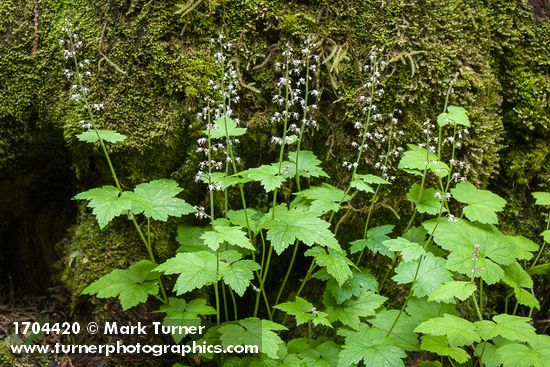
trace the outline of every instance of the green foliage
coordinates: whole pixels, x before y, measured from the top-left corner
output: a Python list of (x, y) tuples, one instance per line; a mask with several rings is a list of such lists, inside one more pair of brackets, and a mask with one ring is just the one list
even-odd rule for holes
[(260, 265), (255, 262), (256, 261), (245, 259), (241, 259), (242, 255), (235, 251), (226, 251), (220, 254), (219, 273), (226, 284), (236, 292), (239, 296), (243, 296), (251, 281), (254, 277), (253, 272), (260, 269)]
[[(213, 307), (206, 305), (206, 300), (201, 298), (192, 300), (188, 302), (182, 299), (170, 297), (168, 303), (160, 306), (158, 312), (167, 314), (166, 315), (163, 320), (163, 325), (178, 326), (182, 326), (195, 325), (201, 322), (200, 315), (214, 315), (218, 312)], [(176, 343), (180, 343), (185, 336), (185, 334), (176, 332), (171, 334)]]
[(450, 346), (447, 337), (442, 335), (441, 336), (427, 335), (422, 336), (421, 349), (437, 354), (441, 356), (446, 356), (450, 357), (459, 363), (464, 363), (470, 359), (469, 355), (464, 349), (457, 346)]
[(248, 169), (241, 172), (238, 175), (245, 178), (256, 181), (260, 182), (265, 191), (268, 192), (272, 191), (280, 187), (285, 182), (286, 178), (280, 174), (277, 166), (273, 165), (264, 165), (257, 167)]
[(117, 297), (121, 304), (123, 310), (127, 310), (141, 303), (145, 303), (150, 295), (156, 295), (159, 291), (159, 285), (157, 279), (157, 274), (154, 270), (156, 265), (148, 260), (142, 260), (126, 269), (117, 269), (95, 281), (83, 290), (82, 294), (95, 295), (99, 298), (106, 298)]
[(266, 220), (263, 226), (267, 231), (267, 237), (276, 252), (280, 254), (297, 239), (309, 246), (316, 244), (335, 250), (340, 250), (340, 247), (334, 235), (329, 229), (329, 223), (317, 217), (318, 214), (310, 211), (305, 211), (301, 209), (289, 209), (282, 207), (278, 207), (276, 211), (276, 216), (273, 220), (268, 212), (267, 216), (270, 218)]
[(354, 188), (361, 191), (368, 193), (373, 193), (375, 192), (371, 185), (371, 184), (386, 185), (391, 184), (388, 181), (378, 176), (370, 174), (356, 174), (353, 179), (350, 183), (350, 187)]
[(339, 321), (346, 326), (356, 329), (361, 325), (361, 318), (365, 318), (376, 314), (376, 310), (387, 300), (387, 298), (376, 294), (370, 291), (363, 291), (358, 296), (341, 304), (335, 304), (329, 301), (324, 302), (326, 307), (327, 315), (328, 320), (332, 322)]
[(434, 336), (446, 336), (448, 340), (449, 345), (454, 346), (460, 346), (469, 345), (480, 341), (480, 337), (476, 331), (476, 326), (472, 323), (462, 318), (448, 314), (444, 314), (443, 316), (430, 319), (417, 326), (414, 331)]
[(383, 245), (383, 242), (391, 238), (387, 235), (392, 232), (392, 231), (395, 226), (386, 224), (381, 226), (371, 228), (367, 232), (366, 238), (358, 240), (353, 241), (350, 245), (350, 252), (353, 254), (362, 251), (366, 248), (370, 249), (372, 252), (379, 253), (388, 257), (393, 258), (394, 255), (392, 251), (389, 251), (387, 247)]
[(401, 316), (399, 310), (392, 309), (392, 310), (379, 310), (373, 318), (368, 319), (368, 322), (375, 328), (385, 331), (392, 342), (392, 344), (406, 351), (417, 351), (419, 346), (418, 339), (418, 334), (413, 331), (418, 324), (414, 318), (406, 314), (401, 313)]
[(169, 274), (179, 274), (178, 278), (174, 287), (174, 291), (179, 295), (210, 284), (222, 279), (238, 294), (242, 296), (253, 278), (253, 271), (259, 269), (259, 265), (251, 260), (242, 260), (242, 255), (232, 249), (219, 254), (219, 262), (215, 253), (203, 251), (180, 253), (159, 266), (154, 270)]
[(89, 130), (77, 135), (77, 138), (81, 141), (89, 143), (95, 143), (99, 141), (99, 138), (105, 142), (114, 143), (121, 142), (125, 140), (126, 136), (117, 132), (113, 130), (105, 130), (99, 129), (95, 130), (91, 129)]
[(445, 283), (439, 287), (431, 293), (428, 299), (430, 301), (439, 301), (448, 302), (455, 298), (462, 301), (466, 300), (469, 297), (475, 292), (477, 288), (476, 285), (470, 282), (462, 281), (451, 281)]
[(395, 272), (396, 273), (392, 279), (399, 284), (406, 284), (414, 282), (413, 286), (414, 293), (417, 297), (421, 297), (429, 295), (442, 284), (451, 280), (451, 273), (445, 268), (446, 264), (445, 260), (428, 252), (424, 257), (408, 262), (402, 262), (396, 267)]
[(296, 166), (298, 167), (298, 171), (301, 177), (329, 177), (326, 173), (320, 166), (321, 162), (313, 152), (305, 150), (301, 150), (299, 153), (295, 152), (289, 152), (288, 157), (289, 161), (282, 162), (283, 170), (284, 174), (288, 177), (294, 177), (296, 174)]
[(135, 187), (133, 193), (130, 197), (132, 201), (132, 211), (135, 215), (143, 213), (146, 217), (156, 220), (166, 221), (169, 216), (178, 217), (195, 212), (194, 208), (183, 200), (175, 197), (179, 193), (183, 190), (178, 185), (174, 180), (165, 179), (161, 179), (141, 184)]
[(168, 260), (164, 263), (157, 266), (155, 270), (167, 274), (178, 274), (178, 278), (174, 286), (174, 291), (179, 295), (207, 285), (212, 284), (219, 279), (219, 275), (217, 271), (217, 259), (215, 254), (205, 251), (180, 253)]
[(394, 367), (404, 366), (402, 359), (406, 357), (405, 352), (393, 344), (393, 340), (387, 336), (385, 331), (375, 328), (371, 328), (363, 324), (358, 331), (351, 331), (340, 329), (339, 333), (345, 337), (345, 342), (339, 356), (338, 367), (345, 367), (354, 365), (362, 361), (369, 365), (376, 366), (396, 366)]
[(161, 179), (138, 185), (133, 192), (124, 191), (122, 192), (114, 186), (106, 186), (89, 190), (76, 195), (73, 199), (82, 200), (89, 200), (88, 206), (93, 208), (93, 213), (96, 217), (100, 228), (104, 228), (111, 220), (117, 216), (125, 214), (143, 214), (147, 217), (157, 220), (166, 221), (169, 216), (175, 216), (177, 217), (195, 212), (194, 208), (183, 200), (175, 197), (182, 190), (175, 181), (166, 179)]
[(438, 177), (446, 177), (449, 173), (449, 167), (443, 162), (439, 161), (437, 155), (425, 148), (411, 144), (407, 144), (408, 150), (403, 155), (399, 163), (398, 168), (405, 170), (405, 171), (413, 174), (420, 175), (422, 171), (427, 170), (431, 171)]
[(211, 231), (206, 231), (201, 235), (200, 239), (204, 240), (204, 244), (208, 246), (211, 250), (215, 251), (225, 242), (232, 245), (246, 249), (254, 250), (254, 246), (250, 242), (245, 233), (239, 227), (229, 226), (227, 222), (222, 220), (216, 220), (213, 224)]
[(296, 193), (297, 196), (305, 198), (311, 201), (311, 210), (320, 214), (332, 211), (337, 212), (340, 208), (340, 203), (348, 201), (351, 197), (345, 194), (345, 192), (329, 184), (324, 183), (319, 187), (313, 187)]
[(493, 317), (494, 322), (487, 320), (478, 321), (474, 323), (477, 329), (477, 332), (483, 340), (489, 340), (499, 336), (501, 336), (511, 341), (530, 341), (536, 336), (534, 327), (529, 324), (530, 318), (516, 316), (505, 314), (500, 314)]
[(324, 312), (317, 310), (311, 303), (300, 297), (296, 297), (295, 301), (283, 303), (273, 307), (295, 317), (297, 325), (300, 325), (311, 321), (314, 325), (322, 325), (332, 327), (331, 323), (327, 318), (328, 314)]
[(104, 228), (112, 219), (118, 216), (129, 213), (132, 208), (132, 199), (127, 191), (122, 193), (114, 186), (104, 186), (100, 188), (96, 188), (77, 194), (73, 199), (80, 200), (89, 200), (88, 207), (93, 208), (93, 213), (96, 217), (100, 228)]
[(473, 221), (477, 221), (481, 223), (492, 224), (498, 223), (496, 212), (502, 211), (506, 203), (506, 201), (490, 191), (477, 189), (474, 185), (466, 181), (456, 184), (456, 187), (451, 190), (453, 197), (460, 202), (468, 205), (462, 209), (467, 218)]
[(303, 366), (334, 367), (338, 362), (338, 357), (340, 350), (339, 346), (332, 341), (313, 340), (304, 338), (297, 338), (288, 342), (287, 346), (289, 354), (295, 354), (300, 359)]
[(342, 286), (353, 274), (350, 268), (353, 264), (353, 262), (347, 258), (345, 252), (338, 250), (329, 249), (328, 252), (321, 247), (315, 246), (304, 253), (305, 255), (314, 257), (316, 264), (326, 269), (327, 273), (331, 275), (337, 281), (339, 286)]
[(496, 353), (504, 367), (510, 367), (514, 366), (523, 367), (543, 367), (547, 365), (550, 357), (550, 337), (545, 335), (536, 335), (527, 345), (514, 343), (507, 344), (497, 349)]
[(215, 124), (217, 127), (217, 129), (205, 130), (203, 132), (204, 135), (210, 135), (210, 139), (225, 139), (226, 136), (233, 137), (241, 136), (246, 133), (247, 129), (238, 127), (237, 123), (231, 118), (227, 116), (223, 116), (216, 119)]
[(384, 241), (383, 244), (385, 246), (391, 251), (396, 252), (400, 252), (402, 257), (403, 261), (408, 262), (415, 260), (426, 254), (425, 250), (419, 245), (417, 243), (411, 242), (404, 238), (400, 237), (396, 239), (392, 239)]
[[(494, 226), (471, 223), (466, 220), (461, 220), (453, 222), (443, 220), (438, 222), (432, 221), (422, 223), (428, 231), (435, 231), (434, 241), (444, 249), (450, 252), (446, 264), (447, 268), (465, 275), (479, 277), (489, 284), (494, 284), (504, 278), (504, 271), (501, 265), (508, 265), (513, 263), (518, 255), (517, 247), (503, 235)], [(475, 245), (479, 247), (477, 254), (477, 260), (473, 259)]]
[(274, 359), (279, 359), (277, 354), (283, 343), (282, 339), (276, 334), (276, 331), (286, 330), (286, 327), (268, 320), (263, 320), (256, 318), (247, 318), (238, 321), (238, 323), (221, 325), (217, 330), (220, 334), (220, 340), (224, 347), (238, 345), (255, 345), (260, 347), (261, 352)]
[(447, 112), (440, 114), (437, 119), (437, 122), (440, 127), (443, 127), (447, 125), (455, 126), (456, 125), (460, 125), (466, 127), (470, 127), (471, 125), (468, 117), (467, 112), (463, 107), (453, 106), (447, 106)]
[(323, 270), (319, 271), (315, 276), (319, 279), (327, 281), (326, 287), (326, 291), (330, 292), (336, 303), (340, 304), (354, 297), (358, 297), (364, 290), (369, 291), (378, 291), (378, 282), (376, 278), (369, 273), (367, 269), (356, 269), (352, 268), (352, 276), (350, 277), (341, 285), (332, 277), (329, 276), (323, 277), (318, 274), (327, 271)]
[(158, 311), (167, 314), (165, 319), (170, 319), (182, 321), (188, 320), (194, 321), (199, 320), (199, 315), (216, 315), (216, 310), (212, 307), (207, 305), (207, 300), (200, 298), (191, 300), (187, 303), (184, 299), (169, 297), (169, 303), (162, 305)]
[(533, 192), (532, 195), (536, 200), (536, 204), (538, 205), (545, 206), (550, 206), (550, 193), (548, 192)]
[[(162, 179), (137, 185), (133, 191), (123, 191), (108, 153), (104, 152), (116, 186), (106, 186), (79, 194), (74, 199), (88, 200), (101, 228), (118, 216), (127, 214), (148, 250), (147, 271), (137, 269), (137, 264), (126, 270), (117, 270), (89, 286), (85, 291), (103, 297), (118, 297), (124, 309), (146, 301), (151, 294), (162, 303), (158, 312), (166, 313), (165, 325), (178, 325), (184, 320), (200, 321), (203, 316), (215, 315), (216, 323), (203, 338), (223, 345), (252, 344), (261, 346), (262, 356), (219, 358), (204, 354), (205, 363), (224, 361), (225, 366), (375, 366), (403, 366), (410, 363), (408, 352), (426, 351), (464, 363), (475, 356), (496, 366), (524, 355), (529, 364), (538, 364), (547, 341), (536, 335), (529, 318), (504, 314), (495, 316), (491, 322), (482, 318), (494, 310), (479, 303), (492, 286), (500, 281), (510, 287), (516, 296), (516, 305), (540, 308), (529, 273), (520, 263), (533, 258), (538, 245), (523, 236), (504, 235), (495, 225), (507, 202), (498, 195), (463, 181), (450, 190), (467, 220), (455, 212), (458, 206), (450, 202), (449, 183), (455, 179), (455, 163), (446, 165), (466, 153), (458, 152), (457, 135), (435, 146), (428, 144), (408, 145), (399, 162), (398, 169), (423, 178), (411, 186), (406, 196), (414, 205), (414, 212), (405, 227), (401, 215), (407, 211), (394, 199), (396, 191), (407, 192), (399, 183), (392, 188), (393, 177), (385, 172), (400, 153), (401, 133), (375, 138), (377, 144), (388, 143), (382, 177), (368, 173), (372, 160), (362, 143), (356, 163), (344, 163), (352, 171), (350, 183), (328, 182), (329, 174), (342, 177), (336, 168), (324, 164), (312, 150), (301, 150), (306, 109), (305, 98), (302, 122), (298, 106), (284, 98), (284, 132), (276, 162), (261, 162), (254, 168), (242, 168), (235, 157), (235, 140), (265, 121), (246, 119), (248, 128), (240, 127), (230, 113), (232, 91), (215, 91), (214, 101), (203, 92), (209, 107), (217, 105), (215, 127), (205, 129), (192, 120), (190, 135), (203, 133), (196, 153), (208, 153), (195, 182), (209, 184), (207, 196), (193, 185), (191, 191), (211, 208), (194, 207), (177, 197), (182, 190), (174, 180)], [(210, 223), (202, 228), (180, 223), (176, 239), (181, 246), (175, 256), (157, 265), (151, 220), (167, 221), (169, 217), (179, 217), (197, 211), (197, 221), (208, 218)], [(263, 67), (256, 59), (241, 63), (238, 55), (231, 55), (227, 66), (217, 53), (218, 64), (209, 73), (226, 85), (225, 66), (236, 67), (234, 78), (245, 88), (262, 95), (260, 88), (247, 80), (251, 65)], [(465, 108), (450, 105), (438, 118), (439, 140), (449, 124), (462, 139), (463, 127), (481, 127), (478, 110), (469, 117)], [(311, 48), (324, 53), (327, 43), (330, 49), (319, 66), (327, 68), (333, 89), (337, 90), (336, 69), (346, 70), (347, 48), (317, 39)], [(186, 302), (181, 298), (169, 297), (159, 278), (175, 276), (173, 291), (177, 297), (195, 291), (215, 297), (215, 309), (203, 298)], [(293, 266), (303, 255), (311, 262), (297, 291), (285, 289), (288, 279), (294, 279)], [(355, 226), (350, 235), (339, 230), (364, 222), (364, 236), (350, 243), (349, 253), (340, 247), (336, 234), (355, 239)], [(79, 135), (79, 140), (95, 142), (98, 134), (108, 142), (121, 141), (125, 137), (113, 131), (97, 130)], [(296, 326), (307, 324), (307, 338), (300, 338), (302, 327), (282, 335), (286, 318), (274, 308), (294, 317)], [(293, 86), (292, 93), (310, 95), (308, 88), (325, 76), (306, 76), (304, 83)], [(250, 310), (246, 316), (240, 304), (249, 286), (254, 288)], [(373, 135), (368, 130), (371, 116), (369, 112), (360, 123), (363, 140)], [(303, 290), (322, 299), (323, 311), (301, 296)], [(384, 223), (380, 208), (391, 210), (400, 223)], [(279, 267), (287, 258), (282, 252), (293, 245), (286, 274)], [(351, 90), (342, 90), (340, 101), (356, 100)], [(188, 166), (174, 176), (186, 182), (191, 171)], [(545, 195), (535, 193), (536, 204), (548, 205)], [(184, 96), (204, 96), (188, 85)], [(305, 286), (313, 277), (322, 285), (319, 289)], [(190, 17), (199, 1), (180, 13)], [(255, 208), (249, 205), (245, 187), (254, 197)], [(261, 56), (267, 51), (254, 48), (245, 52)], [(218, 46), (215, 41), (204, 54), (215, 54)], [(376, 274), (361, 266), (376, 262)], [(483, 160), (483, 155), (467, 160), (475, 166)], [(262, 149), (256, 161), (275, 152)], [(281, 17), (280, 27), (295, 21), (288, 17)], [(185, 158), (194, 164), (200, 154), (190, 154)], [(147, 218), (146, 224), (139, 223), (134, 216), (142, 214)], [(386, 128), (381, 125), (372, 130), (376, 136)], [(480, 321), (470, 322), (474, 308)], [(282, 282), (272, 280), (275, 275), (285, 274)], [(474, 170), (471, 178), (478, 186), (480, 181)], [(261, 145), (251, 144), (241, 149), (257, 149)], [(273, 294), (283, 302), (273, 306)], [(317, 338), (321, 330), (326, 336), (313, 340), (312, 331)], [(274, 293), (273, 284), (281, 284), (278, 293)], [(382, 307), (387, 300), (395, 310)], [(297, 121), (290, 128), (288, 115)], [(254, 180), (260, 185), (243, 185)], [(452, 151), (443, 144), (451, 141)], [(256, 318), (264, 314), (270, 321)], [(247, 49), (239, 43), (240, 53)], [(463, 306), (468, 301), (476, 307)], [(343, 206), (348, 212), (338, 213)]]
[(415, 183), (407, 194), (407, 198), (414, 203), (416, 210), (420, 213), (425, 213), (435, 215), (442, 211), (442, 204), (440, 200), (435, 195), (437, 191), (433, 188), (426, 188), (422, 189), (421, 186)]

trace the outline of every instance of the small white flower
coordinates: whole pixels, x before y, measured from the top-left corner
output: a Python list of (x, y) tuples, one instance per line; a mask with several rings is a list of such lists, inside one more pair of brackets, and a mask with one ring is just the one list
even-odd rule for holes
[(450, 222), (458, 222), (458, 220), (454, 215), (450, 214), (449, 213), (446, 217), (446, 219)]

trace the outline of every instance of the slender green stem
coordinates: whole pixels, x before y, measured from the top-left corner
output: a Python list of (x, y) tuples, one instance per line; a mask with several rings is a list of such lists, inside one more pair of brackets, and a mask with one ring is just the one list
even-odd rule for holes
[[(216, 324), (219, 326), (221, 324), (220, 305), (220, 299), (218, 285), (218, 281), (216, 281), (213, 285), (215, 294), (215, 298), (216, 312), (217, 310), (216, 317)], [(217, 260), (219, 263), (219, 258)]]
[[(294, 247), (291, 259), (285, 275), (282, 283), (280, 287), (274, 304), (276, 305), (278, 304), (283, 292), (289, 277), (291, 273), (294, 262), (298, 251), (299, 246), (299, 242), (297, 239), (294, 244)], [(274, 313), (276, 312), (275, 310)]]
[(483, 283), (484, 283), (482, 278), (480, 278), (479, 293), (479, 299), (480, 313), (483, 314)]
[[(338, 203), (338, 208), (340, 206), (350, 191), (351, 189), (351, 183), (355, 176), (362, 157), (369, 127), (370, 126), (372, 109), (374, 93), (374, 89), (375, 83), (372, 83), (370, 91), (370, 96), (369, 105), (368, 109), (366, 122), (363, 131), (361, 141), (357, 158), (355, 162), (351, 177), (351, 180), (347, 188)], [(299, 296), (305, 285), (309, 280), (314, 269), (316, 265), (313, 259), (309, 268), (306, 275), (302, 281), (296, 296)], [(332, 211), (328, 221), (331, 224), (336, 211)], [(371, 75), (378, 71), (376, 64)]]
[[(289, 84), (289, 72), (288, 70), (289, 66), (289, 62), (287, 61), (285, 69), (285, 111), (283, 119), (283, 135), (281, 143), (281, 148), (279, 153), (278, 166), (278, 174), (281, 175), (282, 171), (282, 163), (283, 161), (287, 135), (288, 123), (289, 107), (290, 109), (289, 100), (290, 95)], [(275, 210), (277, 199), (277, 187), (274, 191), (272, 205), (272, 219), (275, 219)]]
[[(449, 98), (452, 91), (453, 86), (457, 79), (459, 74), (457, 73), (451, 81), (447, 90), (445, 97), (445, 99), (443, 111), (445, 113), (447, 110)], [(441, 145), (442, 131), (442, 126), (439, 126), (438, 133), (438, 159), (441, 160), (441, 151), (442, 143)]]
[(307, 282), (311, 277), (315, 268), (315, 263), (316, 262), (312, 261), (309, 268), (308, 269), (304, 278), (301, 283), (296, 295), (297, 298), (301, 293)]
[(221, 285), (222, 293), (223, 306), (224, 310), (225, 320), (229, 320), (229, 314), (227, 298), (225, 286), (225, 285), (222, 281)]
[(230, 288), (229, 287), (229, 291), (232, 302), (234, 315), (234, 320), (238, 320), (238, 309), (235, 295), (232, 289)]
[[(381, 187), (381, 183), (378, 183), (373, 196), (371, 202), (365, 223), (363, 234), (363, 238), (366, 239), (367, 237), (368, 229), (371, 217), (373, 210), (378, 198), (378, 194)], [(386, 166), (388, 165), (390, 153), (392, 148), (393, 128), (393, 123), (390, 123), (390, 129), (388, 135), (388, 146), (386, 152), (386, 154), (383, 165)], [(355, 264), (356, 266), (360, 266), (359, 265), (364, 253), (365, 249), (364, 247), (361, 251)]]
[(381, 282), (380, 281), (379, 292), (381, 295), (384, 286), (390, 273), (393, 269), (397, 260), (397, 258), (395, 255), (385, 274)]
[[(74, 46), (74, 41), (71, 34), (69, 42), (71, 47), (77, 82), (81, 92), (81, 97), (89, 118), (90, 123), (97, 137), (104, 156), (108, 165), (113, 180), (120, 194), (123, 192), (121, 185), (113, 165), (109, 154), (103, 139), (99, 133), (99, 131), (95, 122), (93, 111), (87, 98), (87, 92), (85, 88), (81, 77), (79, 65), (76, 56), (76, 50)], [(128, 213), (140, 238), (146, 247), (150, 260), (156, 265), (156, 261), (152, 249), (150, 238), (150, 232), (148, 235), (149, 240), (146, 239), (140, 227), (132, 213)], [(162, 302), (167, 304), (168, 300), (160, 273), (157, 278), (162, 296)], [(148, 216), (148, 227), (150, 226)]]
[[(156, 264), (156, 263), (152, 250), (151, 231), (150, 226), (151, 226), (149, 217), (147, 217), (147, 240), (148, 244), (147, 249), (148, 250), (151, 261)], [(163, 285), (162, 279), (160, 274), (157, 275), (157, 280), (159, 283), (159, 287), (161, 292), (162, 298), (161, 298), (163, 303), (168, 303), (168, 298), (165, 289)], [(134, 224), (135, 224), (138, 231), (139, 232), (141, 232), (141, 230), (137, 224), (137, 223), (134, 218)]]
[[(309, 55), (306, 54), (306, 67), (305, 88), (304, 103), (303, 112), (304, 110), (302, 122), (303, 122), (300, 128), (299, 136), (297, 144), (296, 157), (296, 180), (297, 190), (301, 191), (300, 181), (299, 162), (299, 157), (301, 146), (302, 137), (304, 132), (307, 119), (308, 107), (309, 82), (310, 73), (309, 72), (310, 64)], [(291, 263), (289, 267), (292, 267), (292, 261)]]
[[(537, 264), (540, 258), (544, 251), (546, 243), (546, 241), (544, 241), (535, 259), (531, 265), (530, 268), (531, 270)], [(550, 229), (550, 210), (547, 217), (546, 227), (546, 231)]]
[[(363, 237), (365, 240), (367, 237), (368, 228), (373, 209), (377, 198), (378, 192), (381, 186), (382, 185), (378, 184), (369, 208), (366, 221), (365, 221)], [(363, 248), (360, 252), (360, 253), (356, 261), (355, 266), (359, 266), (359, 265), (364, 254), (365, 248)]]
[[(365, 145), (369, 127), (370, 127), (371, 118), (374, 93), (374, 83), (372, 83), (370, 93), (369, 105), (368, 109), (366, 122), (363, 131), (361, 140), (361, 144), (359, 148), (357, 159), (353, 165), (353, 169), (350, 182), (348, 186), (338, 204), (338, 208), (340, 206), (351, 189), (351, 183), (355, 176), (361, 160)], [(328, 222), (331, 223), (336, 211), (332, 211), (330, 216)], [(377, 72), (377, 67), (373, 69)]]
[(510, 299), (513, 294), (511, 291), (510, 294), (509, 292), (505, 298), (505, 308), (504, 313), (507, 314), (508, 312), (509, 299)]
[[(403, 306), (400, 311), (388, 333), (389, 336), (400, 317), (408, 302), (412, 293), (412, 290), (417, 278), (420, 267), (424, 257), (421, 257), (419, 261), (415, 275), (408, 295)], [(447, 91), (443, 111), (446, 112), (448, 106), (448, 102), (452, 87), (458, 76), (457, 73), (451, 82)], [(454, 161), (456, 146), (456, 124), (454, 124), (454, 136), (452, 150), (452, 158)], [(447, 184), (444, 190), (443, 195), (444, 195), (448, 192), (453, 165), (452, 164), (448, 176)], [(438, 146), (438, 159), (441, 159), (441, 128), (439, 129)], [(427, 164), (423, 173), (420, 196), (421, 196), (423, 191), (427, 172)], [(412, 215), (408, 223), (404, 233), (410, 228), (416, 215), (416, 209)], [(437, 224), (436, 225), (424, 247), (425, 248), (433, 237)], [(443, 206), (442, 206), (438, 214), (438, 219), (441, 218)], [(429, 134), (427, 137), (427, 146), (429, 146)], [(395, 265), (395, 262), (391, 263)]]
[(478, 362), (481, 367), (482, 367), (482, 361), (485, 350), (485, 348), (487, 344), (487, 342), (484, 342), (483, 345), (482, 350), (478, 358)]
[(476, 298), (474, 294), (476, 293), (472, 294), (471, 298), (476, 310), (476, 312), (480, 321), (483, 320), (483, 317), (479, 306)]
[[(263, 285), (263, 274), (265, 258), (266, 250), (266, 245), (264, 236), (262, 230), (259, 231), (261, 241), (262, 243), (262, 251), (259, 275), (259, 280)], [(258, 292), (255, 299), (255, 304), (254, 309), (253, 316), (256, 317), (259, 309), (260, 293), (261, 292)]]
[[(300, 127), (299, 136), (297, 144), (296, 155), (296, 180), (297, 190), (301, 191), (300, 179), (299, 164), (299, 157), (301, 146), (302, 139), (306, 126), (308, 110), (309, 81), (310, 75), (309, 71), (310, 65), (309, 55), (306, 55), (306, 69), (304, 99), (303, 115), (302, 124)], [(292, 270), (295, 261), (299, 246), (299, 242), (300, 241), (296, 240), (294, 246), (293, 252), (288, 268), (282, 283), (279, 289), (275, 302), (275, 304), (278, 304)]]
[[(265, 272), (264, 270), (262, 281), (264, 285), (265, 283), (267, 278), (269, 267), (271, 260), (273, 248), (273, 246), (269, 246), (267, 258), (265, 268)], [(266, 310), (268, 314), (269, 319), (272, 320), (272, 314), (267, 297), (267, 296), (264, 292), (264, 300), (266, 304)]]
[[(401, 308), (398, 314), (388, 332), (386, 336), (390, 335), (401, 316), (407, 305), (412, 295), (414, 286), (416, 283), (421, 265), (425, 257), (425, 255), (420, 258), (418, 262), (413, 280), (410, 287), (409, 292), (404, 303)], [(428, 246), (432, 240), (439, 223), (439, 221), (437, 221), (435, 226), (423, 247), (424, 251)], [(442, 211), (442, 207), (441, 207), (438, 214), (437, 219), (441, 218)]]
[[(213, 228), (214, 225), (215, 216), (214, 201), (214, 191), (212, 185), (212, 156), (211, 149), (212, 151), (211, 124), (211, 115), (210, 108), (208, 102), (207, 109), (207, 137), (208, 147), (207, 151), (208, 165), (208, 186), (210, 206), (210, 221)], [(218, 286), (219, 272), (219, 248), (216, 251), (216, 280), (213, 285), (215, 294), (216, 314), (216, 319), (217, 325), (220, 325), (221, 314), (219, 292)]]
[[(283, 135), (281, 143), (281, 148), (279, 153), (278, 166), (278, 174), (281, 175), (282, 171), (282, 164), (284, 156), (286, 141), (288, 125), (288, 117), (290, 105), (289, 102), (290, 91), (289, 88), (289, 60), (287, 59), (285, 70), (285, 111), (283, 119)], [(265, 265), (265, 269), (262, 275), (262, 281), (264, 285), (265, 283), (270, 265), (273, 248), (272, 246), (269, 246), (267, 259)], [(274, 220), (276, 215), (277, 192), (278, 192), (276, 187), (273, 194), (272, 207), (272, 220)], [(268, 314), (271, 320), (272, 318), (271, 313), (268, 303), (266, 305)], [(267, 297), (264, 293), (265, 298), (267, 303)]]

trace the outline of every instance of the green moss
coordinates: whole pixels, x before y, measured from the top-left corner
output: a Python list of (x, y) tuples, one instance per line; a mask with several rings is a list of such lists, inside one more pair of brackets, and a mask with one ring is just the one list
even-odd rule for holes
[[(0, 366), (5, 367), (48, 367), (48, 362), (45, 356), (37, 354), (35, 355), (31, 354), (27, 354), (15, 355), (11, 353), (9, 345), (10, 345), (10, 341), (9, 338), (0, 339)], [(19, 339), (18, 342), (22, 342)]]
[[(95, 218), (82, 208), (79, 216), (80, 222), (71, 228), (66, 239), (62, 244), (67, 254), (61, 265), (63, 272), (61, 278), (62, 283), (74, 297), (72, 301), (74, 305), (83, 289), (97, 279), (114, 269), (120, 268), (124, 269), (141, 259), (148, 257), (145, 246), (137, 234), (130, 221), (120, 218), (116, 219), (101, 231)], [(156, 260), (161, 262), (173, 255), (177, 246), (174, 238), (175, 230), (174, 223), (155, 223), (152, 227), (152, 239)]]

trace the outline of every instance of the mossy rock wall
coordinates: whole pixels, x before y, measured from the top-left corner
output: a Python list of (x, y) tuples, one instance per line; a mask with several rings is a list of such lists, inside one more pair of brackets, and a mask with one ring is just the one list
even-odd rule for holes
[[(21, 173), (14, 168), (31, 150), (37, 128), (63, 138), (62, 150), (70, 160), (78, 191), (112, 182), (99, 150), (77, 141), (75, 135), (81, 131), (82, 108), (67, 98), (69, 85), (62, 72), (70, 65), (61, 57), (64, 19), (69, 17), (84, 43), (81, 57), (91, 59), (93, 76), (87, 81), (93, 102), (101, 102), (106, 107), (97, 116), (100, 127), (115, 129), (129, 137), (124, 143), (112, 147), (112, 157), (125, 189), (154, 178), (171, 177), (181, 182), (186, 200), (196, 205), (206, 202), (204, 187), (192, 181), (200, 158), (194, 151), (202, 127), (195, 114), (202, 106), (209, 79), (215, 79), (220, 72), (212, 61), (211, 39), (221, 33), (234, 43), (233, 62), (239, 72), (241, 101), (235, 112), (249, 130), (238, 151), (246, 166), (255, 166), (276, 156), (268, 139), (278, 129), (268, 121), (274, 109), (270, 101), (276, 89), (273, 63), (287, 43), (298, 47), (307, 35), (316, 36), (322, 61), (319, 129), (307, 137), (304, 148), (315, 150), (332, 177), (345, 181), (350, 173), (339, 168), (342, 160), (351, 156), (350, 139), (359, 111), (355, 92), (365, 80), (360, 67), (373, 47), (379, 47), (390, 62), (384, 84), (385, 96), (378, 108), (387, 113), (400, 109), (399, 121), (406, 133), (400, 144), (420, 141), (423, 121), (434, 119), (443, 107), (445, 91), (456, 72), (460, 73), (449, 102), (468, 109), (473, 126), (459, 157), (471, 165), (469, 179), (481, 186), (490, 186), (510, 199), (512, 210), (506, 220), (511, 231), (528, 231), (542, 227), (540, 216), (532, 209), (529, 191), (550, 189), (550, 18), (535, 16), (528, 1), (429, 0), (421, 1), (392, 0), (306, 1), (261, 0), (203, 1), (184, 15), (178, 14), (179, 1), (72, 1), (41, 0), (37, 11), (33, 1), (6, 0), (1, 3), (0, 54), (0, 165), (7, 178)], [(139, 256), (139, 240), (118, 234), (127, 225), (122, 218), (101, 233), (84, 209), (80, 211), (64, 243), (63, 280), (75, 295), (91, 280), (115, 266), (128, 262), (127, 258), (104, 262), (105, 269), (87, 266), (80, 260), (96, 256), (99, 248), (116, 257)], [(159, 232), (161, 257), (174, 248), (174, 222)], [(399, 178), (394, 192), (397, 206), (407, 183)], [(38, 46), (33, 52), (35, 13), (38, 21)], [(370, 151), (369, 166), (375, 162), (378, 152)], [(15, 208), (18, 202), (8, 202), (7, 207)], [(331, 55), (340, 55), (338, 64)]]

